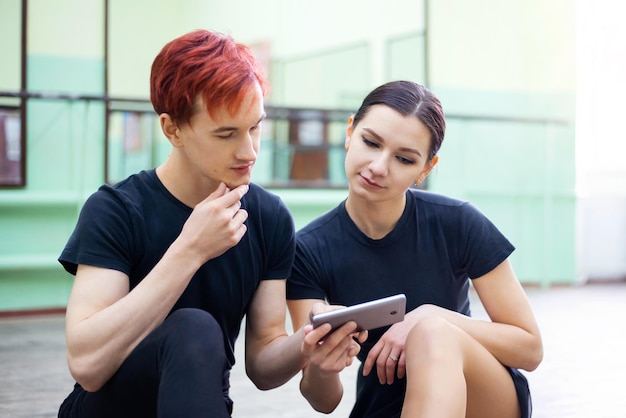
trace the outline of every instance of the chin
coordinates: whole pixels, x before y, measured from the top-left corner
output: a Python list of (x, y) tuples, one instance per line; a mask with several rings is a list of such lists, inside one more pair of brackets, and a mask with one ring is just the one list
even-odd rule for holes
[(251, 179), (248, 177), (247, 179), (229, 180), (224, 180), (224, 182), (230, 190), (237, 188), (239, 186), (244, 185), (248, 185), (251, 183)]

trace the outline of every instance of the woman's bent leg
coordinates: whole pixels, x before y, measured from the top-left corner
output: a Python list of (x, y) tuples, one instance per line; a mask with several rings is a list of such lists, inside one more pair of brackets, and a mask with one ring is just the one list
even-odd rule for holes
[(412, 330), (407, 339), (406, 346), (407, 390), (401, 417), (467, 417), (496, 418), (519, 417), (519, 405), (515, 388), (510, 373), (486, 349), (462, 330), (441, 318), (428, 318), (423, 320)]

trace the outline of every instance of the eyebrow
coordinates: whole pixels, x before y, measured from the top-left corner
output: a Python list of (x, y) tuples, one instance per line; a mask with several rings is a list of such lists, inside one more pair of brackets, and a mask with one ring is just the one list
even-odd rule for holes
[[(230, 132), (238, 130), (238, 128), (237, 127), (223, 126), (224, 127), (219, 127), (211, 131), (213, 133), (217, 133)], [(255, 126), (259, 124), (268, 116), (265, 112), (261, 117), (256, 123)]]
[[(422, 158), (422, 154), (418, 149), (405, 147), (401, 147), (400, 149), (401, 151), (415, 154)], [(364, 131), (366, 131), (380, 141), (384, 143), (385, 141), (383, 138), (370, 128), (363, 128)]]

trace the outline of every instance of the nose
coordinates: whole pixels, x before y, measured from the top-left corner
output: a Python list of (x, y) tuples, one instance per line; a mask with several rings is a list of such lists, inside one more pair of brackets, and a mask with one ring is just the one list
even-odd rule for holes
[(372, 174), (376, 176), (386, 176), (388, 172), (388, 159), (385, 153), (380, 153), (371, 161), (368, 167)]
[(254, 135), (246, 134), (238, 145), (236, 152), (236, 159), (243, 161), (252, 162), (256, 161), (259, 147), (259, 143), (260, 139)]

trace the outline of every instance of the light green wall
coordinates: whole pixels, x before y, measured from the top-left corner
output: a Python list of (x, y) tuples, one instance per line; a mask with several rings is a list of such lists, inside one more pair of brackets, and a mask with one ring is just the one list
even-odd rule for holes
[(0, 241), (0, 310), (17, 310), (65, 307), (71, 284), (71, 279), (60, 267), (56, 260), (62, 247), (70, 232), (77, 215), (77, 207), (75, 197), (58, 193), (50, 193), (49, 195), (41, 194), (36, 198), (28, 198), (23, 195), (5, 195), (0, 202), (0, 229), (3, 237)]
[[(18, 310), (62, 307), (66, 304), (72, 278), (55, 261), (73, 228), (84, 197), (102, 183), (103, 164), (104, 108), (102, 102), (68, 101), (34, 99), (27, 102), (26, 188), (14, 190), (0, 190), (0, 310)], [(87, 95), (104, 94), (104, 82), (102, 1), (79, 2), (68, 0), (49, 2), (42, 0), (29, 0), (27, 72), (27, 85), (30, 92)], [(6, 16), (6, 4), (11, 4), (12, 21), (20, 23), (19, 5), (14, 11), (14, 2), (3, 0), (0, 4), (0, 16)], [(19, 50), (21, 36), (18, 30), (8, 37), (11, 45)], [(19, 69), (19, 53), (16, 61), (10, 61)], [(19, 91), (18, 83), (8, 90)]]
[(53, 1), (41, 0), (28, 0), (28, 55), (46, 55), (64, 57), (102, 58), (104, 54), (104, 22), (102, 18), (104, 7), (104, 0), (91, 0), (87, 1), (69, 0), (57, 0)]
[[(2, 0), (0, 3), (0, 37), (3, 41), (0, 44), (0, 57), (2, 57), (2, 65), (0, 65), (0, 90), (6, 90), (17, 91), (20, 87), (20, 57), (21, 55), (19, 42), (5, 42), (4, 40), (19, 40), (21, 28), (20, 10), (21, 0)], [(0, 98), (0, 105), (3, 99)]]
[[(313, 2), (235, 0), (231, 2), (192, 0), (163, 3), (156, 8), (150, 0), (110, 0), (110, 48), (109, 84), (111, 96), (148, 97), (148, 75), (152, 59), (167, 40), (200, 26), (229, 33), (242, 42), (269, 47), (273, 88), (270, 104), (356, 108), (365, 92), (384, 81), (401, 77), (424, 83), (428, 72), (431, 88), (439, 95), (450, 118), (448, 132), (441, 153), (441, 162), (429, 180), (430, 189), (470, 200), (496, 222), (518, 248), (512, 260), (522, 282), (574, 282), (575, 208), (573, 109), (572, 3), (567, 1), (511, 0), (506, 7), (497, 0), (430, 0), (428, 69), (424, 57), (424, 29), (423, 2), (397, 0), (393, 5), (375, 0), (320, 0)], [(104, 109), (99, 102), (34, 100), (28, 102), (27, 187), (19, 190), (0, 190), (0, 311), (64, 306), (72, 280), (55, 261), (74, 225), (83, 200), (104, 181)], [(104, 93), (103, 0), (89, 2), (30, 0), (28, 82), (30, 91), (87, 94)], [(11, 64), (0, 68), (0, 89), (16, 90), (19, 86), (19, 18), (14, 16), (19, 0), (1, 0), (0, 5), (0, 35), (11, 41), (0, 46)], [(345, 198), (346, 190), (275, 190), (293, 211), (298, 229)], [(569, 125), (543, 126), (462, 121), (452, 117), (456, 114), (559, 118)], [(260, 181), (271, 162), (261, 156), (255, 171)], [(334, 173), (342, 173), (342, 155), (333, 156)]]
[(486, 213), (514, 244), (518, 247), (511, 259), (519, 277), (525, 281), (544, 284), (572, 282), (575, 276), (575, 247), (576, 243), (575, 228), (576, 200), (574, 178), (574, 151), (571, 125), (523, 122), (491, 122), (448, 118), (447, 133), (440, 154), (440, 162), (429, 178), (429, 189), (469, 200)]
[[(470, 200), (491, 218), (518, 248), (511, 259), (518, 275), (524, 281), (547, 285), (551, 283), (571, 283), (576, 281), (576, 212), (578, 202), (575, 179), (575, 65), (574, 52), (575, 7), (569, 0), (544, 1), (540, 0), (519, 1), (479, 0), (460, 2), (453, 0), (430, 1), (429, 41), (429, 65), (430, 87), (441, 99), (448, 118), (448, 128), (440, 156), (440, 164), (429, 180), (430, 189)], [(557, 120), (564, 123), (525, 122), (521, 123), (457, 119), (451, 115), (491, 116)]]
[(174, 1), (160, 1), (156, 7), (153, 0), (109, 0), (110, 16), (109, 39), (109, 92), (111, 96), (120, 97), (145, 98), (149, 97), (149, 77), (151, 65), (154, 58), (165, 44), (174, 38), (194, 29), (207, 28), (215, 2), (196, 0)]
[[(296, 107), (339, 108), (356, 108), (369, 86), (371, 76), (368, 66), (370, 60), (371, 50), (368, 44), (364, 43), (302, 57), (297, 57), (275, 62), (273, 69), (278, 72), (272, 75), (281, 80), (279, 89), (272, 92), (272, 99), (279, 101), (282, 105)], [(342, 68), (359, 68), (359, 71), (337, 71)], [(302, 88), (305, 86), (317, 86), (314, 88)]]

